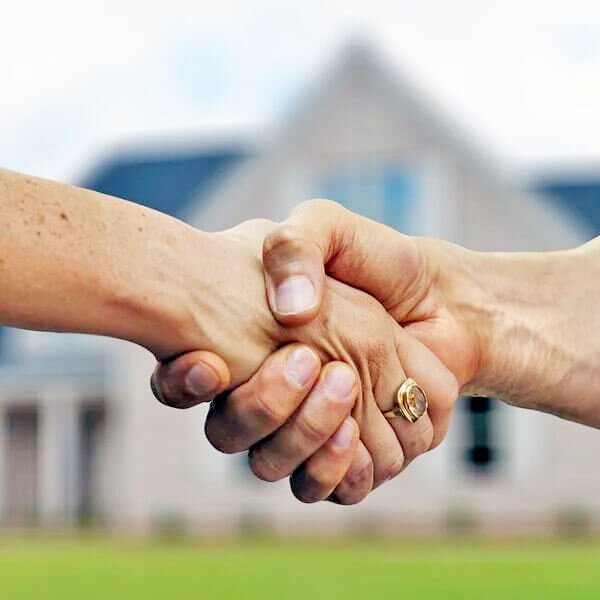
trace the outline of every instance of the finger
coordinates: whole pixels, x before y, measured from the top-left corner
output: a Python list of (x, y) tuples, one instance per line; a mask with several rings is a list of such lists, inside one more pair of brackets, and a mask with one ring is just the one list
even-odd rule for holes
[[(403, 470), (418, 456), (426, 452), (430, 449), (434, 435), (432, 423), (428, 411), (413, 423), (409, 422), (404, 416), (399, 416), (389, 419), (382, 414), (395, 407), (397, 400), (397, 391), (408, 377), (412, 377), (420, 385), (435, 390), (435, 378), (441, 369), (443, 377), (446, 371), (440, 362), (439, 370), (437, 362), (431, 365), (429, 360), (421, 364), (424, 359), (423, 355), (418, 351), (422, 346), (403, 332), (400, 327), (393, 327), (397, 339), (396, 350), (397, 356), (391, 360), (399, 377), (389, 377), (386, 369), (384, 376), (379, 378), (375, 388), (376, 398), (380, 411), (381, 416), (394, 433), (402, 448), (403, 456), (403, 463), (397, 471), (387, 473), (387, 479), (394, 477)], [(374, 486), (380, 485), (385, 479), (378, 477)], [(433, 367), (433, 372), (426, 374), (424, 379), (424, 370)]]
[(373, 401), (368, 401), (369, 406), (375, 406), (374, 410), (362, 410), (362, 415), (353, 414), (359, 424), (361, 431), (361, 440), (370, 454), (373, 464), (373, 489), (395, 477), (404, 469), (405, 460), (403, 447), (394, 429)]
[(373, 487), (374, 466), (371, 456), (363, 443), (359, 441), (351, 463), (342, 479), (335, 489), (329, 500), (338, 504), (347, 505), (355, 504), (363, 500), (369, 493)]
[(304, 503), (311, 503), (326, 499), (340, 483), (353, 460), (355, 451), (359, 441), (359, 431), (358, 426), (352, 417), (347, 417), (340, 426), (333, 436), (302, 465), (295, 471), (290, 479), (291, 488), (295, 497)]
[(218, 355), (205, 351), (195, 351), (183, 355), (167, 363), (158, 363), (151, 378), (151, 388), (156, 398), (162, 403), (168, 406), (182, 409), (192, 407), (200, 403), (212, 401), (215, 396), (228, 388), (230, 381), (230, 373), (226, 363)]
[(284, 424), (296, 410), (312, 387), (319, 374), (321, 365), (320, 360), (314, 352), (307, 346), (292, 344), (277, 351), (267, 358), (257, 373), (247, 382), (230, 393), (215, 400), (207, 417), (205, 429), (207, 437), (213, 446), (222, 452), (231, 453), (243, 451), (272, 433)]
[[(358, 423), (361, 431), (361, 439), (369, 453), (373, 462), (373, 486), (376, 487), (400, 473), (404, 464), (404, 451), (399, 439), (391, 423), (384, 417), (382, 410), (384, 406), (390, 408), (392, 401), (399, 386), (406, 378), (402, 367), (395, 353), (394, 349), (392, 344), (379, 359), (367, 356), (364, 359), (371, 368), (364, 366), (358, 370), (361, 374), (362, 392), (361, 402), (357, 403), (353, 412), (353, 416)], [(399, 328), (397, 324), (392, 323), (390, 318), (391, 327)]]
[[(448, 426), (451, 408), (447, 399), (457, 388), (456, 381), (452, 375), (430, 350), (409, 335), (394, 323), (390, 328), (394, 332), (395, 344), (395, 353), (391, 354), (378, 370), (379, 374), (373, 388), (374, 395), (379, 409), (373, 414), (369, 410), (372, 403), (363, 404), (362, 409), (363, 413), (359, 421), (362, 433), (362, 438), (372, 457), (375, 469), (374, 480), (374, 487), (396, 476), (416, 458), (431, 449), (437, 440), (443, 438)], [(382, 414), (395, 406), (398, 388), (409, 377), (413, 377), (429, 396), (428, 411), (413, 423), (401, 416), (388, 419)], [(402, 459), (388, 450), (383, 450), (375, 444), (384, 442), (383, 432), (384, 426), (383, 419), (398, 441), (402, 450)], [(430, 414), (435, 417), (435, 421), (431, 418)], [(391, 448), (390, 441), (387, 448)]]
[[(323, 296), (324, 273), (364, 291), (378, 299), (388, 310), (406, 306), (408, 311), (413, 301), (411, 290), (421, 271), (419, 250), (415, 240), (380, 224), (346, 210), (337, 203), (323, 200), (312, 200), (298, 205), (290, 217), (266, 236), (263, 246), (263, 259), (269, 304), (276, 319), (286, 326), (304, 324), (316, 317)], [(390, 273), (394, 273), (394, 285), (390, 285)], [(314, 299), (311, 295), (311, 286), (315, 288)]]
[(397, 353), (408, 376), (414, 379), (427, 395), (428, 399), (428, 407), (427, 414), (413, 424), (408, 423), (405, 419), (397, 418), (392, 421), (395, 426), (409, 460), (413, 459), (417, 456), (436, 447), (444, 438), (448, 430), (453, 409), (459, 394), (459, 385), (456, 378), (430, 349), (401, 328), (398, 333)]
[(265, 239), (263, 245), (263, 262), (268, 301), (274, 316), (282, 325), (295, 326), (308, 323), (317, 315), (323, 297), (325, 276), (324, 257), (317, 243), (304, 236), (302, 229), (284, 225), (274, 229)]
[(324, 367), (317, 383), (310, 394), (290, 419), (272, 436), (264, 440), (252, 448), (250, 454), (250, 467), (258, 478), (268, 481), (276, 481), (290, 475), (295, 469), (321, 447), (334, 433), (349, 414), (354, 404), (358, 389), (358, 381), (355, 373), (347, 364), (333, 361)]

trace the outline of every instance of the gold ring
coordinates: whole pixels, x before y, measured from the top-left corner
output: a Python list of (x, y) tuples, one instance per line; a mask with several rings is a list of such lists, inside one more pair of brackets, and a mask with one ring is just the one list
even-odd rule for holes
[(408, 377), (400, 387), (396, 395), (396, 406), (382, 414), (388, 419), (392, 419), (402, 415), (405, 418), (411, 423), (415, 422), (427, 412), (428, 403), (426, 394), (422, 388), (412, 379)]

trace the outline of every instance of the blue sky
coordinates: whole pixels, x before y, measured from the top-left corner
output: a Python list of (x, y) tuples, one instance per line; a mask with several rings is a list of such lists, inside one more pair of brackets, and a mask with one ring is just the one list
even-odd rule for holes
[(557, 2), (532, 0), (511, 1), (355, 1), (301, 2), (255, 0), (210, 2), (172, 0), (162, 3), (104, 0), (37, 2), (25, 0), (4, 5), (0, 30), (0, 166), (73, 182), (96, 160), (116, 146), (150, 138), (192, 141), (264, 133), (327, 65), (348, 39), (358, 36), (371, 41), (390, 65), (411, 79), (441, 111), (453, 117), (499, 159), (524, 169), (532, 165), (582, 162), (600, 167), (600, 1), (573, 0)]

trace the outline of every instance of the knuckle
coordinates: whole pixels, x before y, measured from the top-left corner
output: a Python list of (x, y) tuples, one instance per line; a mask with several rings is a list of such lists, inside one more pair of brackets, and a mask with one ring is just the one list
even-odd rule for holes
[(293, 252), (299, 252), (303, 246), (300, 234), (295, 228), (287, 224), (285, 224), (278, 227), (265, 237), (263, 245), (263, 258), (266, 260), (272, 259), (274, 253), (280, 252), (284, 249), (286, 253)]
[(341, 213), (345, 210), (340, 204), (332, 200), (320, 198), (313, 198), (308, 200), (307, 200), (298, 205), (297, 212), (322, 212), (326, 211), (331, 212), (337, 212)]
[(434, 430), (431, 421), (427, 418), (427, 422), (423, 424), (415, 435), (410, 441), (406, 442), (403, 439), (403, 445), (405, 460), (409, 461), (425, 453), (431, 449), (432, 444), (434, 437)]
[(276, 390), (283, 379), (279, 364), (273, 361), (269, 360), (259, 371), (257, 376), (255, 390), (258, 391), (274, 392)]
[(366, 458), (357, 463), (353, 464), (346, 474), (343, 480), (343, 484), (347, 491), (351, 491), (367, 489), (371, 489), (373, 478), (373, 464), (371, 460)]
[(307, 479), (313, 483), (313, 487), (317, 487), (320, 489), (326, 489), (330, 490), (334, 488), (338, 482), (338, 479), (335, 472), (333, 472), (329, 469), (320, 468), (309, 461), (305, 467), (305, 475)]
[(295, 422), (301, 436), (310, 444), (319, 444), (330, 436), (332, 432), (328, 426), (323, 420), (310, 415), (311, 414), (305, 414)]
[(220, 425), (217, 421), (217, 417), (207, 419), (205, 430), (206, 438), (213, 447), (220, 452), (226, 454), (234, 454), (248, 449), (239, 444), (233, 437), (228, 434), (226, 428)]
[(378, 484), (392, 479), (398, 475), (403, 469), (405, 462), (404, 452), (400, 452), (392, 458), (392, 460), (386, 462), (377, 469), (377, 478)]
[(212, 446), (219, 451), (226, 454), (232, 454), (248, 450), (249, 444), (245, 441), (244, 430), (240, 425), (240, 422), (243, 426), (244, 421), (232, 414), (232, 407), (239, 405), (233, 401), (230, 395), (224, 394), (211, 403), (205, 423), (204, 428), (205, 434), (207, 439)]
[(279, 460), (275, 456), (268, 452), (262, 451), (255, 451), (250, 453), (249, 461), (251, 470), (256, 477), (267, 482), (276, 482), (289, 474)]
[(320, 501), (325, 497), (326, 493), (322, 488), (319, 483), (311, 479), (304, 471), (299, 471), (301, 472), (294, 473), (290, 479), (290, 484), (291, 490), (295, 498), (301, 502), (306, 503), (312, 503)]
[(250, 401), (244, 406), (240, 405), (236, 406), (239, 421), (256, 422), (263, 423), (271, 427), (275, 427), (284, 423), (288, 418), (288, 414), (283, 404), (279, 398), (280, 393), (284, 390), (277, 390), (276, 386), (279, 384), (279, 378), (270, 368), (261, 373), (257, 388), (252, 395)]

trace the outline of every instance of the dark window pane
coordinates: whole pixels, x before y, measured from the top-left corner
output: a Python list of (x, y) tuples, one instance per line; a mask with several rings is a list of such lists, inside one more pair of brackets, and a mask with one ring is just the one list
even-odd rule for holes
[(485, 397), (466, 397), (463, 405), (466, 414), (465, 461), (479, 473), (490, 472), (498, 458), (498, 453), (495, 447), (494, 422), (494, 406), (495, 400)]

